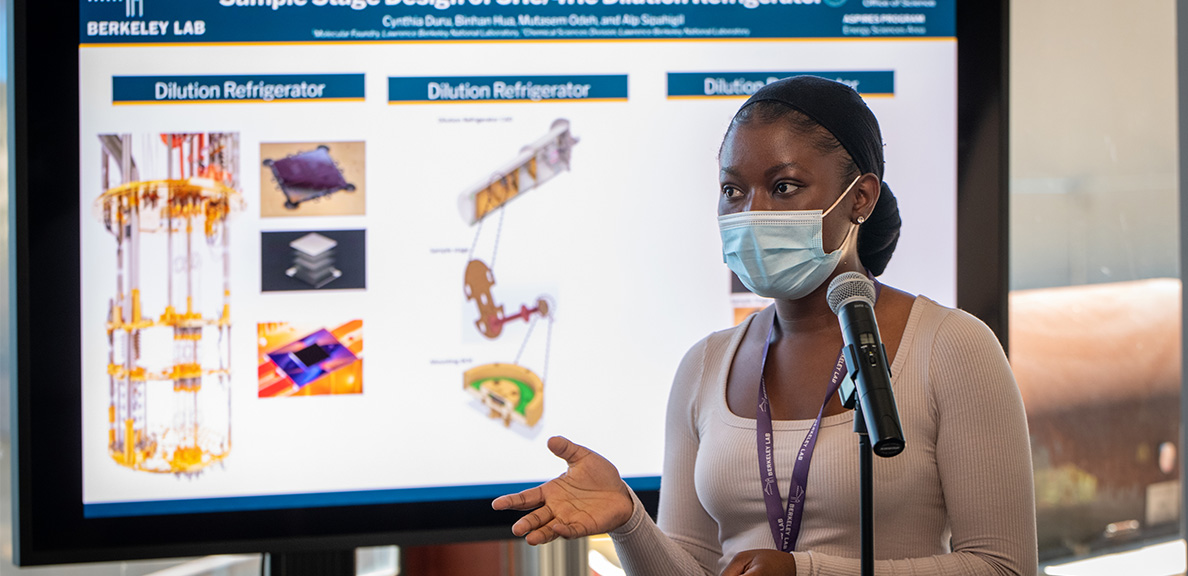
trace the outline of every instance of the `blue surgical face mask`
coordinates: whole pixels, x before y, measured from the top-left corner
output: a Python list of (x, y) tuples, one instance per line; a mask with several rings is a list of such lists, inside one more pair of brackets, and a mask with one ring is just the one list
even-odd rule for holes
[(858, 176), (827, 210), (765, 211), (748, 211), (718, 216), (722, 240), (724, 261), (748, 289), (760, 296), (783, 299), (799, 299), (817, 289), (835, 269), (841, 258), (844, 245), (833, 252), (825, 253), (823, 247), (823, 219), (851, 189), (861, 176)]

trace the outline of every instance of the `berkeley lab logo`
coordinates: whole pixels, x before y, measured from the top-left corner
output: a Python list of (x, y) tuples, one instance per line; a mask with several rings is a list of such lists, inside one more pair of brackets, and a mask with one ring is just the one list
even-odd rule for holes
[[(204, 20), (143, 20), (145, 13), (145, 0), (85, 0), (86, 37), (97, 37), (200, 36), (207, 32)], [(118, 4), (124, 5), (124, 19), (118, 19)], [(256, 5), (265, 6), (268, 0), (249, 0)], [(320, 1), (324, 3), (333, 0), (313, 0), (315, 4)], [(157, 4), (155, 10), (161, 12), (161, 5)]]
[[(143, 17), (144, 13), (144, 0), (122, 0), (125, 4), (125, 16), (130, 18), (135, 17)], [(120, 0), (87, 0), (88, 3), (104, 3), (119, 2)]]

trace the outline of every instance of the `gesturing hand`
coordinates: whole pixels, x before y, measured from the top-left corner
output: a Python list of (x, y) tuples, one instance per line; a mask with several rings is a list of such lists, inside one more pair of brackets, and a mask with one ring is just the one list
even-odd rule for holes
[(548, 440), (548, 448), (568, 464), (567, 471), (549, 482), (517, 493), (498, 497), (491, 503), (494, 509), (533, 510), (511, 526), (515, 536), (524, 536), (527, 543), (534, 545), (546, 543), (559, 537), (574, 538), (603, 533), (623, 525), (632, 516), (633, 504), (629, 489), (620, 477), (616, 467), (600, 455), (563, 437), (555, 436)]
[(735, 555), (731, 562), (722, 572), (720, 576), (796, 576), (796, 566), (794, 558), (791, 554), (769, 549), (746, 550)]

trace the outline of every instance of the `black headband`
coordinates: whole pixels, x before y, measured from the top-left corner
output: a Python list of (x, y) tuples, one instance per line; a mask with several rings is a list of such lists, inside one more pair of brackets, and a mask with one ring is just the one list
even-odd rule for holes
[(848, 85), (816, 76), (803, 75), (785, 78), (766, 85), (758, 90), (745, 102), (740, 110), (760, 101), (772, 101), (784, 104), (801, 112), (831, 132), (849, 154), (862, 173), (874, 173), (882, 180), (884, 163), (882, 140), (878, 122), (859, 94)]

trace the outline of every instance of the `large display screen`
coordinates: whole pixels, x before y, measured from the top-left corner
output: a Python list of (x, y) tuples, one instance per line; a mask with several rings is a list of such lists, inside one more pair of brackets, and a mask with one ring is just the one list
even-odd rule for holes
[(543, 442), (558, 433), (601, 452), (639, 490), (659, 486), (665, 401), (673, 372), (688, 346), (766, 303), (733, 289), (716, 226), (717, 152), (730, 117), (748, 94), (776, 78), (810, 73), (847, 83), (862, 94), (882, 124), (887, 181), (897, 194), (905, 223), (901, 241), (883, 282), (956, 305), (956, 44), (953, 0), (203, 0), (79, 0), (79, 209), (82, 493), (84, 515), (90, 518), (487, 498), (543, 481), (563, 471)]

